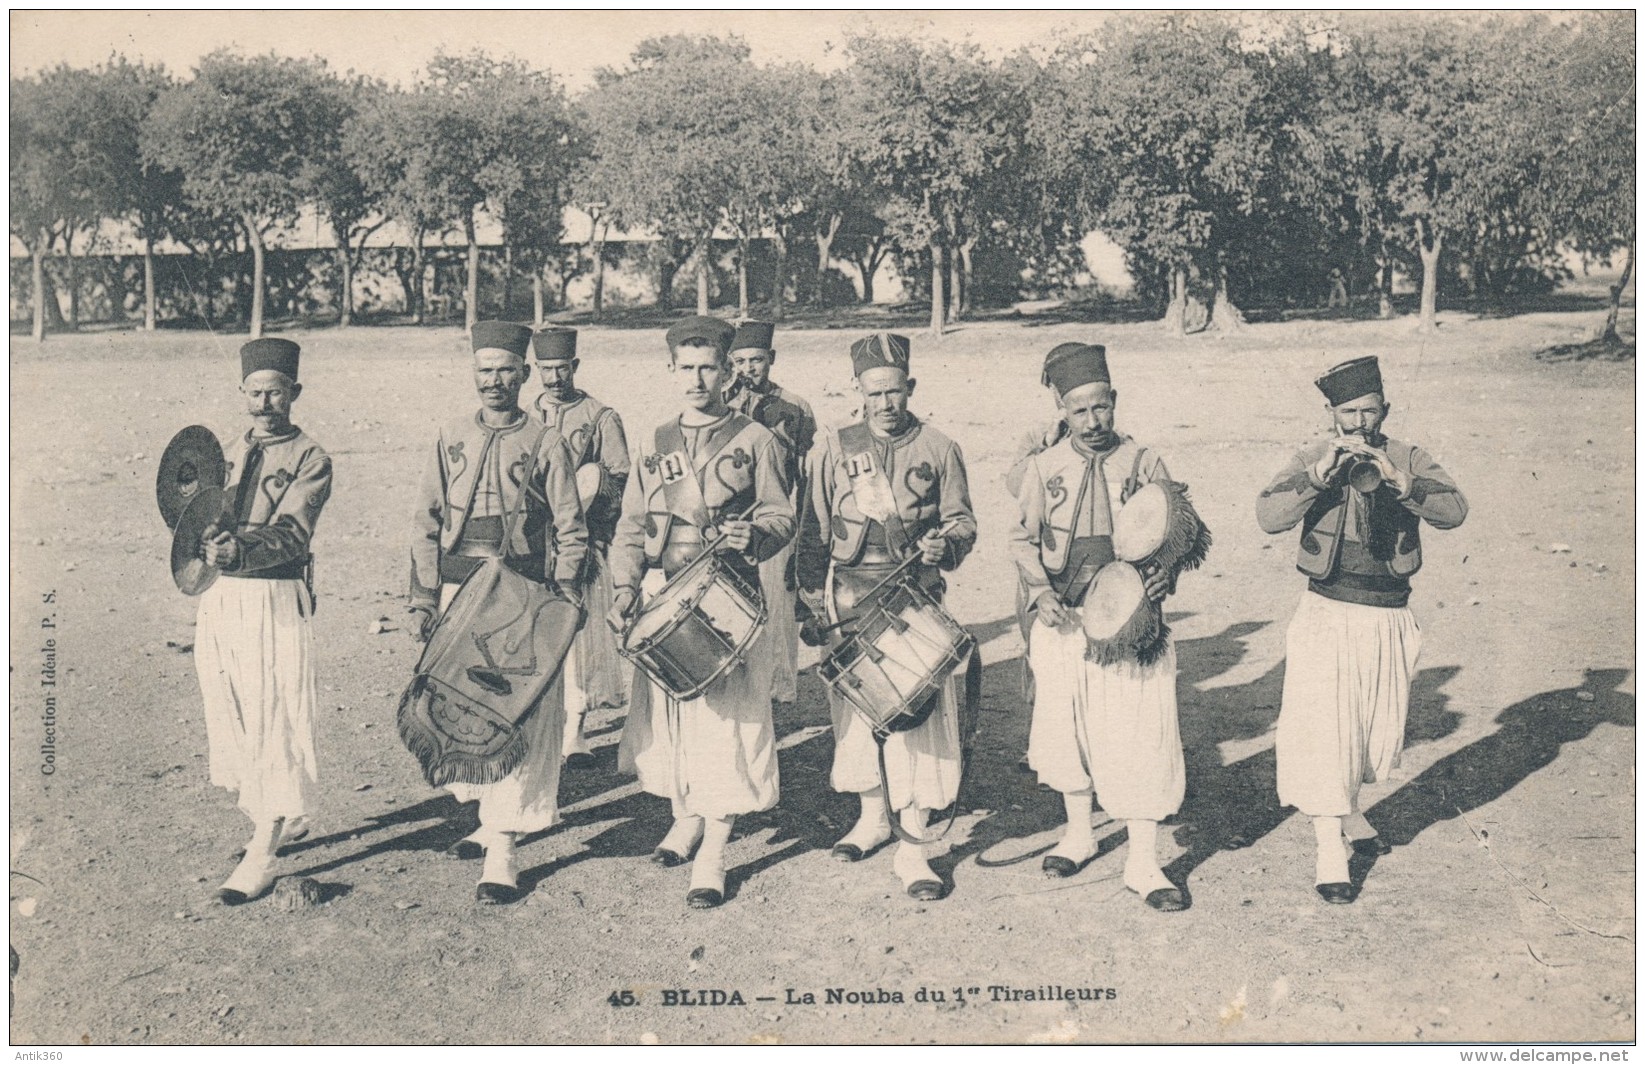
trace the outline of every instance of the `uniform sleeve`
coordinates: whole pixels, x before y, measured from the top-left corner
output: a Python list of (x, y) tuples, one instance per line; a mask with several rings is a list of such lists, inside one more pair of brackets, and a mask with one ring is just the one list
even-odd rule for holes
[(304, 454), (292, 481), (286, 489), (269, 521), (264, 525), (244, 530), (236, 534), (241, 546), (241, 556), (236, 572), (252, 572), (307, 558), (312, 535), (322, 509), (331, 494), (332, 464), (330, 456), (316, 446)]
[(588, 549), (588, 530), (576, 486), (572, 457), (563, 439), (552, 433), (554, 438), (538, 457), (541, 468), (539, 489), (547, 503), (553, 526), (553, 579), (566, 587), (574, 587), (580, 578)]
[(806, 461), (805, 494), (800, 501), (799, 528), (795, 557), (797, 584), (802, 591), (820, 594), (825, 584), (830, 555), (831, 519), (833, 504), (830, 479), (831, 449), (826, 441), (813, 449)]
[(1468, 509), (1466, 499), (1449, 474), (1422, 448), (1414, 448), (1411, 457), (1411, 484), (1409, 494), (1400, 500), (1402, 506), (1439, 530), (1458, 527), (1466, 518)]
[(1286, 531), (1300, 523), (1314, 502), (1327, 487), (1313, 478), (1309, 451), (1300, 451), (1293, 454), (1287, 464), (1262, 491), (1256, 503), (1256, 513), (1259, 524), (1265, 532), (1272, 534)]
[(1009, 552), (1026, 587), (1026, 595), (1030, 611), (1038, 596), (1051, 588), (1051, 583), (1042, 563), (1040, 553), (1040, 531), (1044, 525), (1045, 505), (1043, 482), (1035, 456), (1029, 456), (1025, 463), (1017, 494), (1019, 512), (1018, 520), (1010, 532)]
[(627, 480), (622, 499), (622, 510), (617, 522), (614, 538), (608, 553), (608, 562), (612, 577), (614, 588), (627, 588), (638, 594), (646, 566), (644, 549), (645, 539), (645, 523), (648, 517), (644, 486), (638, 467), (642, 457), (636, 452), (632, 475)]
[(788, 480), (784, 468), (784, 446), (773, 436), (769, 436), (755, 446), (753, 476), (756, 501), (749, 519), (755, 527), (755, 533), (746, 555), (751, 563), (762, 562), (778, 553), (795, 535), (795, 508), (790, 497)]
[(624, 491), (631, 469), (630, 453), (621, 416), (613, 409), (608, 407), (596, 423), (597, 454), (599, 463), (605, 474), (598, 497), (614, 514), (622, 502)]
[(408, 598), (410, 606), (433, 609), (438, 606), (440, 589), (439, 569), (441, 529), (444, 521), (445, 493), (444, 469), (440, 459), (442, 441), (436, 438), (433, 448), (429, 451), (418, 486), (416, 502), (412, 517), (411, 567)]
[(941, 528), (947, 544), (939, 569), (951, 571), (957, 568), (974, 547), (978, 533), (978, 526), (969, 495), (968, 479), (962, 453), (957, 444), (951, 444), (944, 458), (940, 499)]

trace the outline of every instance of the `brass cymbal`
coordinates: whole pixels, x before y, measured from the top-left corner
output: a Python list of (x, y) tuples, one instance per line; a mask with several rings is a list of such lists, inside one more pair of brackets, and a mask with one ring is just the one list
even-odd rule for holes
[(171, 572), (178, 587), (185, 595), (194, 596), (203, 593), (218, 577), (220, 570), (207, 564), (201, 556), (201, 536), (212, 526), (222, 520), (229, 506), (229, 496), (223, 488), (209, 487), (198, 491), (183, 511), (176, 524), (171, 549)]
[(157, 503), (168, 528), (174, 529), (187, 506), (204, 488), (222, 488), (226, 465), (222, 447), (210, 430), (195, 424), (182, 430), (171, 440), (161, 458), (156, 485)]

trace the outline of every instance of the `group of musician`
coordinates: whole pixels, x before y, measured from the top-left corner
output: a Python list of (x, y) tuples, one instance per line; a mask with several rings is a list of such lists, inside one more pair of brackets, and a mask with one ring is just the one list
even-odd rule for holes
[[(577, 387), (576, 330), (481, 321), (470, 332), (479, 408), (438, 428), (417, 489), (408, 596), (412, 635), (427, 642), (459, 587), (487, 559), (498, 559), (578, 605), (583, 622), (554, 682), (520, 724), (525, 756), (495, 780), (447, 785), (459, 802), (478, 802), (478, 829), (446, 852), (481, 865), (475, 896), (483, 904), (519, 899), (518, 839), (556, 824), (561, 770), (592, 761), (583, 723), (589, 710), (628, 703), (617, 766), (671, 805), (672, 821), (651, 856), (663, 866), (691, 865), (686, 904), (709, 909), (725, 902), (725, 852), (737, 816), (772, 809), (780, 794), (773, 702), (793, 700), (799, 642), (836, 649), (893, 588), (912, 586), (940, 611), (946, 574), (963, 564), (979, 535), (960, 446), (908, 409), (916, 385), (906, 336), (871, 333), (849, 347), (861, 417), (820, 431), (808, 403), (773, 382), (773, 326), (695, 316), (667, 330), (668, 376), (680, 409), (630, 448), (619, 413)], [(1186, 792), (1173, 647), (1160, 605), (1210, 542), (1160, 456), (1117, 428), (1118, 395), (1102, 345), (1069, 342), (1048, 353), (1039, 376), (1058, 406), (1050, 427), (1026, 439), (1006, 480), (1019, 505), (1010, 533), (1032, 708), (1027, 765), (1064, 799), (1066, 827), (1041, 864), (1046, 877), (1075, 877), (1095, 858), (1094, 802), (1126, 828), (1123, 884), (1156, 911), (1185, 910), (1190, 898), (1160, 867), (1157, 825), (1176, 813)], [(1297, 565), (1310, 581), (1287, 637), (1287, 668), (1277, 741), (1279, 797), (1313, 819), (1317, 840), (1315, 887), (1326, 902), (1353, 902), (1348, 854), (1387, 852), (1359, 807), (1359, 787), (1398, 766), (1420, 634), (1406, 602), (1420, 558), (1418, 522), (1450, 529), (1467, 514), (1461, 491), (1425, 451), (1380, 433), (1389, 409), (1375, 357), (1339, 364), (1320, 378), (1333, 433), (1298, 453), (1258, 500), (1258, 520), (1271, 534), (1303, 526)], [(279, 848), (306, 834), (317, 790), (312, 595), (300, 572), (330, 486), (331, 460), (289, 418), (300, 390), (297, 344), (264, 338), (242, 348), (242, 387), (252, 425), (230, 451), (230, 517), (201, 540), (201, 555), (223, 573), (201, 599), (196, 647), (215, 783), (236, 791), (254, 834), (218, 897), (232, 905), (261, 897), (274, 883)], [(895, 840), (891, 868), (912, 899), (940, 900), (948, 888), (931, 866), (930, 815), (957, 804), (967, 740), (957, 668), (937, 678), (937, 693), (903, 727), (884, 729), (830, 688), (834, 790), (858, 795), (859, 818), (831, 850), (837, 861), (860, 862)], [(766, 620), (741, 653), (691, 698), (677, 698), (638, 669), (625, 686), (621, 638), (665, 586), (706, 556), (763, 601)], [(1187, 530), (1179, 551), (1116, 556), (1116, 532), (1127, 504), (1149, 490), (1168, 500), (1167, 517)], [(1094, 592), (1124, 557), (1135, 563), (1138, 602), (1109, 639)], [(543, 390), (531, 412), (519, 402), (534, 362)]]

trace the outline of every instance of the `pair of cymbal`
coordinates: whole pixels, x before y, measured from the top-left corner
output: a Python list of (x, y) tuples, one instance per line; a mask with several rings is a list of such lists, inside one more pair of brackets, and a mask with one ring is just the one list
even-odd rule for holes
[(218, 578), (219, 568), (207, 564), (201, 553), (202, 536), (214, 526), (221, 524), (230, 504), (224, 486), (226, 463), (221, 445), (209, 429), (194, 424), (177, 433), (162, 454), (156, 485), (156, 498), (162, 517), (173, 532), (170, 561), (173, 580), (186, 596), (202, 594)]

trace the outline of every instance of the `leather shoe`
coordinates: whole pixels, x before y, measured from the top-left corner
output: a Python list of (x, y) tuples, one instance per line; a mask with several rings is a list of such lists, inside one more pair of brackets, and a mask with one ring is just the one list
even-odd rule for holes
[(478, 902), (487, 905), (506, 904), (514, 901), (521, 896), (517, 886), (508, 885), (482, 881), (477, 885), (475, 895)]
[(1332, 882), (1321, 884), (1316, 884), (1316, 890), (1326, 902), (1334, 904), (1349, 904), (1355, 901), (1355, 890), (1352, 884), (1347, 882)]
[(1181, 889), (1175, 887), (1155, 889), (1147, 894), (1144, 900), (1149, 907), (1162, 912), (1180, 912), (1189, 908), (1189, 903), (1185, 894)]
[(1042, 862), (1042, 872), (1048, 878), (1059, 879), (1072, 877), (1079, 872), (1080, 864), (1062, 855), (1047, 855)]
[(217, 897), (220, 903), (227, 906), (234, 906), (243, 905), (252, 901), (256, 897), (235, 889), (221, 888), (217, 892)]
[(595, 768), (596, 758), (592, 753), (579, 751), (567, 755), (564, 762), (564, 768), (568, 770), (579, 771)]
[(442, 852), (444, 857), (455, 860), (477, 860), (484, 857), (484, 847), (475, 840), (465, 838), (454, 843)]
[(724, 899), (722, 892), (712, 888), (696, 888), (690, 890), (687, 895), (686, 900), (688, 907), (695, 909), (710, 909), (718, 907), (723, 903)]
[(1376, 857), (1388, 855), (1393, 850), (1392, 845), (1388, 843), (1379, 836), (1374, 836), (1366, 838), (1350, 840), (1351, 848), (1357, 856)]
[(855, 844), (845, 843), (840, 843), (833, 846), (831, 850), (831, 857), (838, 861), (855, 863), (863, 860), (866, 856), (866, 852)]
[(907, 892), (910, 897), (919, 901), (927, 902), (941, 900), (945, 895), (944, 885), (940, 881), (928, 879), (921, 879), (907, 886)]
[(662, 847), (657, 847), (651, 856), (653, 862), (668, 868), (676, 867), (687, 863), (689, 858), (672, 850)]

